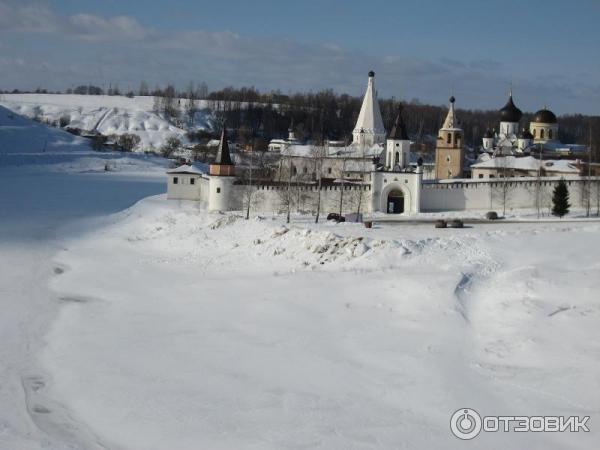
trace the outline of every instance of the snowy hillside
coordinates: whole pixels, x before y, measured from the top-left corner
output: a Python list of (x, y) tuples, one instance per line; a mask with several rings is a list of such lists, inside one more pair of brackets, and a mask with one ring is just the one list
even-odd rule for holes
[[(129, 133), (137, 134), (142, 139), (138, 150), (150, 150), (159, 149), (169, 137), (175, 137), (187, 144), (186, 131), (173, 125), (153, 112), (153, 97), (139, 97), (129, 98), (122, 96), (67, 95), (53, 94), (4, 94), (0, 99), (0, 104), (17, 113), (32, 118), (36, 117), (52, 123), (58, 123), (62, 119), (68, 121), (68, 127), (76, 128), (87, 131), (96, 131), (106, 136), (115, 134), (119, 135)], [(208, 129), (212, 126), (210, 113), (202, 112), (197, 112), (194, 128)]]
[(91, 151), (89, 140), (75, 136), (62, 130), (50, 127), (21, 116), (1, 106), (0, 107), (0, 159), (2, 155), (13, 154), (30, 154), (66, 152), (77, 151), (83, 151), (87, 152)]

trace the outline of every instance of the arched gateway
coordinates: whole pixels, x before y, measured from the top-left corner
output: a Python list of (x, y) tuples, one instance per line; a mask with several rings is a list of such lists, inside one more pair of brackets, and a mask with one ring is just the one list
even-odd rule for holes
[(398, 189), (394, 189), (389, 192), (387, 199), (387, 214), (400, 214), (404, 212), (404, 195), (402, 191)]

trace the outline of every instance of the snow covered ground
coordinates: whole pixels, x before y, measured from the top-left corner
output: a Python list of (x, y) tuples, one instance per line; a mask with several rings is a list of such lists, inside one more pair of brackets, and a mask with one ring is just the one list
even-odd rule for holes
[[(36, 117), (56, 124), (63, 118), (67, 119), (69, 127), (90, 131), (96, 131), (106, 136), (115, 134), (119, 135), (128, 133), (137, 134), (141, 139), (139, 150), (158, 150), (169, 137), (175, 137), (187, 144), (186, 131), (173, 125), (158, 115), (153, 110), (153, 97), (136, 97), (130, 98), (122, 96), (47, 94), (3, 94), (0, 100), (0, 104), (17, 113), (30, 118)], [(196, 120), (194, 128), (208, 129), (212, 127), (210, 114), (204, 111), (196, 113)], [(186, 100), (180, 100), (184, 106)]]
[[(36, 398), (48, 376), (39, 363), (39, 352), (45, 344), (45, 334), (61, 307), (47, 286), (57, 270), (53, 262), (54, 255), (61, 249), (59, 240), (63, 226), (86, 218), (95, 221), (107, 214), (127, 208), (143, 197), (164, 192), (164, 160), (137, 155), (121, 158), (121, 154), (93, 153), (86, 141), (60, 130), (47, 127), (9, 112), (0, 106), (0, 311), (0, 443), (1, 450), (89, 448), (88, 441), (79, 437), (86, 434), (86, 425), (78, 425), (57, 402), (51, 404), (55, 418), (54, 429), (42, 420), (46, 406), (39, 405)], [(86, 230), (90, 231), (95, 225), (90, 223)], [(40, 150), (40, 145), (46, 145), (46, 151)], [(110, 171), (103, 170), (108, 162)]]
[[(466, 405), (486, 414), (534, 415), (567, 414), (599, 416), (600, 345), (595, 335), (599, 324), (598, 275), (599, 225), (493, 225), (455, 231), (415, 225), (386, 225), (370, 231), (356, 225), (283, 225), (280, 218), (245, 221), (235, 216), (208, 214), (189, 202), (168, 202), (161, 196), (148, 199), (110, 218), (99, 230), (65, 241), (54, 262), (62, 270), (50, 283), (56, 299), (62, 303), (58, 320), (53, 325), (41, 360), (52, 378), (46, 382), (47, 395), (60, 401), (109, 448), (274, 448), (460, 448), (462, 443), (449, 434), (449, 415)], [(587, 434), (488, 434), (477, 438), (485, 448), (595, 448), (599, 442), (597, 431)]]
[[(191, 202), (168, 202), (164, 196), (164, 162), (158, 158), (97, 154), (56, 144), (54, 153), (0, 155), (0, 397), (0, 449), (298, 449), (302, 448), (341, 449), (397, 448), (596, 449), (600, 442), (600, 345), (597, 332), (600, 322), (599, 278), (600, 225), (596, 222), (476, 225), (460, 230), (436, 230), (431, 224), (387, 223), (368, 230), (356, 224), (311, 223), (308, 217), (295, 217), (292, 226), (271, 215), (246, 221), (233, 214), (210, 214)], [(590, 433), (483, 433), (472, 443), (460, 441), (449, 433), (450, 414), (462, 407), (472, 407), (484, 415), (590, 415)], [(108, 160), (116, 170), (102, 170)]]

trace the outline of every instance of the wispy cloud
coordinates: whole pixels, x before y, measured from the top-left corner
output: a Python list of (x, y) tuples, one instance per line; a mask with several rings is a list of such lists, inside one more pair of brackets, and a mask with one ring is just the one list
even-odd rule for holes
[(11, 32), (65, 35), (89, 41), (126, 39), (141, 40), (148, 36), (148, 31), (134, 19), (126, 16), (120, 16), (105, 18), (89, 14), (77, 14), (69, 16), (60, 16), (44, 6), (22, 6), (10, 4), (6, 2), (0, 2), (0, 32)]
[(339, 43), (329, 42), (308, 44), (287, 39), (268, 39), (226, 31), (188, 30), (164, 31), (145, 26), (131, 16), (103, 17), (91, 14), (60, 15), (46, 6), (24, 5), (20, 2), (0, 0), (0, 38), (20, 35), (31, 41), (42, 35), (47, 42), (57, 38), (61, 44), (43, 56), (21, 43), (24, 39), (0, 39), (6, 46), (0, 46), (0, 88), (44, 86), (53, 89), (63, 89), (76, 83), (119, 84), (123, 87), (135, 87), (142, 78), (153, 84), (172, 82), (183, 86), (191, 80), (206, 80), (213, 89), (227, 85), (254, 85), (263, 90), (278, 89), (289, 91), (330, 88), (360, 96), (364, 88), (366, 71), (373, 69), (377, 72), (377, 83), (381, 95), (407, 99), (418, 98), (427, 103), (444, 104), (451, 91), (458, 97), (460, 105), (466, 107), (492, 108), (503, 104), (509, 81), (513, 81), (523, 109), (534, 109), (547, 100), (560, 112), (593, 112), (600, 102), (599, 83), (590, 82), (591, 77), (542, 75), (533, 79), (514, 76), (514, 67), (492, 59), (470, 59), (453, 56), (441, 58), (409, 57), (401, 53), (382, 55), (376, 51), (368, 53), (346, 48)]

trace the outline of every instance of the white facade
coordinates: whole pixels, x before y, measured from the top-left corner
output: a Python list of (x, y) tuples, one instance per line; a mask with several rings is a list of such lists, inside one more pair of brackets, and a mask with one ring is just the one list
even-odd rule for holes
[(405, 169), (409, 166), (410, 162), (411, 140), (405, 140), (387, 139), (386, 144), (386, 150), (385, 167), (389, 170), (400, 170)]
[(509, 139), (512, 141), (516, 140), (519, 130), (519, 122), (500, 122), (500, 131), (499, 135), (500, 139)]
[(534, 143), (558, 142), (558, 136), (559, 128), (558, 123), (548, 123), (530, 122), (530, 131), (534, 138)]
[(494, 147), (494, 138), (492, 137), (484, 137), (483, 139), (482, 146), (484, 150), (488, 152), (492, 152)]
[(208, 195), (208, 181), (205, 175), (206, 170), (206, 166), (199, 164), (193, 164), (191, 165), (184, 165), (167, 172), (168, 183), (167, 186), (167, 195), (169, 199), (186, 200), (193, 200), (197, 201), (201, 200)]
[(370, 72), (369, 75), (367, 88), (353, 134), (353, 145), (363, 145), (369, 147), (375, 144), (383, 144), (385, 140), (386, 134), (377, 97), (374, 80), (375, 76), (374, 72)]
[(227, 211), (237, 209), (233, 207), (235, 204), (235, 199), (233, 187), (236, 178), (232, 176), (209, 176), (209, 178), (208, 211)]

